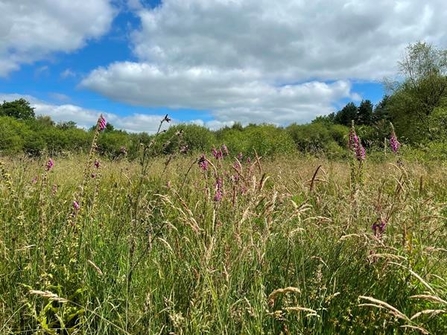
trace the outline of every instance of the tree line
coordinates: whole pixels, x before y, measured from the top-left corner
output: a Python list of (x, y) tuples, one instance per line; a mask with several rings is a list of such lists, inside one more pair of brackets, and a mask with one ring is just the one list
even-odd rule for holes
[[(353, 121), (356, 125), (358, 133), (365, 147), (371, 150), (383, 148), (384, 139), (388, 138), (391, 130), (390, 123), (394, 124), (395, 130), (401, 141), (409, 146), (434, 143), (442, 143), (446, 140), (447, 118), (447, 52), (424, 42), (418, 42), (407, 47), (405, 55), (399, 63), (398, 81), (387, 80), (385, 84), (387, 93), (378, 104), (374, 105), (370, 100), (364, 100), (358, 105), (351, 101), (335, 113), (317, 117), (308, 124), (292, 124), (286, 127), (279, 127), (267, 124), (251, 124), (245, 127), (238, 123), (215, 131), (196, 125), (188, 124), (174, 125), (163, 133), (152, 135), (145, 133), (136, 134), (117, 129), (109, 123), (98, 141), (98, 150), (101, 154), (114, 158), (126, 156), (130, 159), (137, 157), (141, 148), (151, 143), (151, 154), (156, 155), (186, 154), (190, 152), (208, 152), (213, 148), (225, 144), (232, 153), (268, 155), (300, 153), (338, 157), (347, 154), (347, 134)], [(48, 116), (36, 116), (29, 102), (24, 99), (0, 103), (0, 155), (24, 153), (31, 156), (84, 152), (88, 151), (94, 134), (93, 128), (88, 130), (78, 128), (73, 121), (56, 123)]]

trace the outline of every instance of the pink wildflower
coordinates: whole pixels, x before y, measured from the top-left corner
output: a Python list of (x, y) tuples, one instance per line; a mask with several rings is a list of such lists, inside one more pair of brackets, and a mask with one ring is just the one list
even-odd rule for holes
[(105, 119), (102, 114), (101, 114), (99, 118), (98, 117), (98, 121), (97, 123), (99, 131), (101, 131), (105, 129), (107, 124), (106, 120)]
[(349, 135), (349, 146), (354, 153), (356, 158), (359, 162), (364, 160), (366, 156), (366, 152), (363, 146), (362, 146), (360, 138), (358, 136), (355, 131), (354, 124), (353, 122)]
[(392, 131), (391, 130), (390, 144), (391, 150), (395, 153), (397, 153), (399, 149), (401, 144), (400, 143), (397, 138), (396, 134), (395, 133), (394, 127), (392, 123), (390, 123)]
[(392, 135), (390, 139), (390, 143), (391, 149), (394, 153), (397, 153), (400, 147), (400, 143), (395, 135)]
[(208, 169), (208, 162), (204, 155), (202, 155), (199, 159), (198, 164), (201, 169), (205, 171)]
[(54, 161), (50, 158), (46, 164), (46, 171), (50, 171), (53, 167), (54, 165)]
[(215, 194), (213, 200), (217, 202), (221, 201), (223, 195), (222, 186), (222, 180), (221, 178), (217, 178), (216, 180), (215, 189)]
[(222, 150), (217, 150), (214, 148), (213, 147), (212, 152), (213, 156), (217, 159), (219, 159), (223, 157), (223, 155)]
[(73, 200), (73, 208), (76, 210), (74, 211), (78, 211), (80, 208), (80, 207), (79, 203), (75, 200), (74, 202)]

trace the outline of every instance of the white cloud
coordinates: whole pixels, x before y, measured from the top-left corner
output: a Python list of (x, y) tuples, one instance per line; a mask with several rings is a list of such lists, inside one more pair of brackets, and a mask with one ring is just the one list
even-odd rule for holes
[(53, 52), (71, 52), (83, 46), (88, 39), (100, 37), (108, 31), (115, 13), (110, 0), (94, 0), (84, 1), (62, 0), (9, 0), (0, 2), (0, 12), (2, 16), (0, 23), (0, 77), (8, 75), (12, 71), (16, 70), (24, 63), (30, 63), (46, 57)]
[(165, 106), (173, 108), (189, 108), (203, 110), (211, 110), (216, 120), (224, 122), (236, 120), (243, 123), (258, 122), (285, 124), (291, 122), (307, 122), (315, 116), (333, 112), (332, 102), (345, 98), (357, 98), (351, 92), (351, 86), (349, 81), (342, 80), (331, 83), (327, 83), (316, 81), (279, 86), (273, 85), (264, 80), (261, 74), (255, 71), (243, 70), (223, 70), (202, 67), (179, 70), (168, 69), (164, 71), (157, 67), (144, 63), (116, 63), (106, 68), (98, 69), (83, 81), (83, 85), (92, 88), (105, 95), (113, 94), (113, 98), (132, 104), (147, 105), (158, 107)]
[(267, 0), (164, 0), (161, 5), (153, 9), (148, 8), (137, 11), (141, 21), (141, 28), (133, 33), (133, 49), (138, 62), (117, 62), (93, 71), (82, 81), (81, 86), (94, 90), (113, 99), (137, 105), (203, 109), (212, 112), (217, 122), (239, 121), (281, 123), (310, 121), (315, 116), (334, 111), (333, 104), (343, 98), (359, 99), (358, 93), (352, 91), (350, 80), (380, 80), (396, 71), (396, 65), (408, 43), (423, 40), (443, 46), (447, 45), (444, 20), (447, 15), (447, 4), (442, 0), (423, 2), (412, 0), (403, 1), (333, 0), (300, 1), (292, 0), (273, 1)]
[(76, 77), (76, 73), (72, 70), (68, 68), (66, 69), (62, 72), (61, 72), (60, 76), (62, 79), (66, 79), (72, 77)]
[(48, 94), (51, 99), (62, 102), (67, 102), (71, 100), (71, 98), (67, 95), (62, 93), (56, 92), (49, 92)]

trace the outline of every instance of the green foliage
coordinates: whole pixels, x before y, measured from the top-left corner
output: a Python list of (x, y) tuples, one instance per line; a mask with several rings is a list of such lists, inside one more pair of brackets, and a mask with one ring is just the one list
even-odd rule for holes
[(346, 137), (350, 129), (342, 125), (326, 124), (320, 122), (316, 122), (305, 125), (301, 125), (293, 124), (287, 127), (287, 130), (292, 138), (298, 150), (304, 153), (323, 155), (329, 155), (333, 157), (336, 157), (343, 154), (347, 145)]
[(447, 51), (438, 49), (426, 43), (419, 42), (414, 44), (410, 44), (405, 55), (399, 64), (401, 73), (405, 79), (400, 83), (396, 83), (392, 88), (393, 93), (388, 102), (390, 118), (395, 126), (397, 132), (406, 138), (409, 143), (416, 143), (431, 139), (431, 135), (430, 131), (433, 127), (430, 116), (436, 108), (446, 106), (447, 102)]
[(0, 106), (0, 115), (12, 117), (19, 120), (27, 120), (35, 118), (34, 108), (31, 107), (29, 102), (22, 98), (20, 99), (8, 102), (4, 101)]
[(286, 130), (273, 125), (263, 124), (261, 125), (250, 125), (242, 129), (238, 127), (225, 128), (219, 132), (217, 138), (220, 142), (219, 145), (224, 144), (228, 147), (229, 151), (235, 155), (239, 153), (246, 155), (252, 156), (256, 153), (260, 156), (272, 156), (286, 154), (295, 152), (295, 146), (292, 138)]
[(446, 141), (447, 139), (447, 106), (443, 107), (439, 107), (435, 108), (429, 117), (428, 121), (429, 123), (429, 132), (432, 140), (437, 141), (441, 141), (439, 140)]
[(254, 126), (250, 126), (244, 129), (244, 134), (247, 138), (248, 144), (247, 151), (241, 151), (252, 156), (255, 152), (261, 156), (272, 156), (292, 153), (296, 152), (293, 139), (288, 132), (284, 129), (271, 125), (263, 124), (265, 125)]
[(127, 148), (129, 147), (130, 143), (128, 134), (126, 132), (111, 130), (111, 127), (107, 132), (107, 127), (103, 135), (99, 138), (97, 143), (98, 147), (98, 152), (102, 155), (112, 158), (116, 158), (120, 157), (125, 156), (127, 152)]
[(334, 118), (334, 122), (345, 126), (350, 127), (353, 120), (356, 121), (357, 119), (358, 108), (353, 102), (349, 102), (348, 104), (339, 111), (337, 112)]
[(44, 150), (46, 146), (45, 140), (43, 138), (39, 133), (32, 131), (28, 131), (24, 136), (24, 142), (23, 149), (24, 153), (25, 153), (30, 156), (37, 157), (41, 155)]
[(374, 106), (370, 100), (362, 100), (359, 106), (357, 111), (357, 115), (356, 119), (354, 119), (355, 123), (359, 125), (372, 125), (373, 121), (373, 110)]
[(382, 122), (390, 122), (389, 108), (388, 104), (390, 97), (389, 95), (384, 95), (384, 96), (380, 102), (374, 107), (373, 116), (373, 124), (376, 124)]
[(189, 124), (182, 124), (180, 125), (172, 126), (166, 131), (157, 135), (154, 141), (152, 152), (152, 156), (161, 155), (169, 155), (176, 154), (180, 152), (184, 153), (189, 152), (195, 152), (199, 151), (202, 152), (211, 150), (212, 147), (215, 140), (213, 133), (208, 129), (199, 125)]
[(14, 154), (18, 153), (23, 149), (24, 141), (24, 135), (30, 131), (28, 127), (24, 124), (11, 117), (3, 116), (5, 117), (0, 117), (0, 153), (5, 154)]
[(416, 144), (422, 142), (429, 138), (428, 116), (423, 111), (420, 102), (412, 95), (410, 91), (406, 89), (407, 85), (403, 85), (402, 88), (395, 92), (389, 99), (388, 103), (390, 114), (390, 118), (394, 125), (397, 132), (402, 139), (408, 143)]

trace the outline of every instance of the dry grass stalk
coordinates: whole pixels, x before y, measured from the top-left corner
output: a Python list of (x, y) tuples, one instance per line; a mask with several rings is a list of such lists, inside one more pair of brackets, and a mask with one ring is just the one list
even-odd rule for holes
[(67, 299), (60, 297), (56, 294), (50, 291), (32, 290), (30, 290), (29, 293), (33, 295), (37, 295), (42, 297), (47, 298), (51, 301), (55, 301), (63, 303), (67, 303), (68, 301)]
[(370, 301), (372, 303), (360, 304), (358, 305), (361, 306), (368, 306), (387, 309), (389, 312), (399, 318), (408, 322), (411, 321), (406, 315), (401, 312), (396, 308), (385, 302), (375, 298), (366, 296), (361, 296), (358, 298)]

